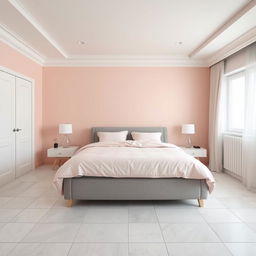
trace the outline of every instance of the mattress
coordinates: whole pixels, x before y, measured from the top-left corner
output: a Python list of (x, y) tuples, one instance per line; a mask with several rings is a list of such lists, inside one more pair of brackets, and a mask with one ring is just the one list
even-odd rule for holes
[(205, 180), (208, 186), (210, 192), (213, 190), (215, 181), (211, 173), (207, 167), (198, 160), (187, 154), (178, 147), (172, 144), (164, 143), (141, 142), (135, 141), (126, 141), (124, 142), (98, 142), (89, 144), (82, 148), (69, 160), (62, 166), (60, 167), (55, 176), (54, 183), (59, 192), (63, 194), (63, 180), (66, 178), (83, 177), (81, 176), (90, 177), (129, 178), (179, 178), (190, 179)]

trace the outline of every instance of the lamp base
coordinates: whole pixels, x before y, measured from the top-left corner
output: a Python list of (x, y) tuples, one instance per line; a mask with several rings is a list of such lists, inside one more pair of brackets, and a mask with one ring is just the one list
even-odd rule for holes
[(63, 136), (62, 145), (65, 149), (66, 148), (70, 146), (70, 140), (68, 135), (65, 135)]
[(193, 146), (192, 145), (190, 136), (187, 136), (187, 143), (186, 148), (192, 148)]

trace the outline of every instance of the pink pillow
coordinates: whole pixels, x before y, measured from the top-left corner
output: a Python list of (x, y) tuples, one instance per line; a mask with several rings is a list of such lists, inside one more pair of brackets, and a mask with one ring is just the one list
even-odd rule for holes
[(99, 141), (102, 142), (115, 142), (126, 141), (127, 137), (128, 131), (122, 131), (118, 132), (97, 132), (97, 136), (99, 137)]
[(145, 132), (146, 133), (138, 132), (131, 132), (133, 140), (144, 141), (150, 141), (157, 142), (161, 143), (161, 134), (162, 136), (161, 132), (154, 132), (150, 133), (149, 131), (149, 133)]

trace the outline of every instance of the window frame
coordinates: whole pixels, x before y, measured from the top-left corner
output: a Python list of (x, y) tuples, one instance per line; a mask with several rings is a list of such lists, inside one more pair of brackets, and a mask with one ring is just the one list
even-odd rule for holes
[(232, 72), (230, 73), (225, 75), (226, 77), (226, 95), (225, 99), (226, 103), (226, 118), (225, 133), (232, 134), (242, 135), (244, 131), (244, 129), (238, 129), (230, 128), (230, 114), (229, 116), (231, 106), (230, 106), (229, 102), (230, 98), (229, 99), (230, 92), (230, 88), (231, 84), (230, 81), (237, 78), (244, 77), (245, 77), (245, 69), (243, 69), (236, 72)]

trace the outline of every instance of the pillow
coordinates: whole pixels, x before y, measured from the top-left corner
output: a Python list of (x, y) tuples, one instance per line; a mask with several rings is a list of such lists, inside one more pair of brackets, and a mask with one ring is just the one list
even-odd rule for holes
[(128, 132), (129, 131), (121, 131), (119, 132), (97, 132), (97, 136), (99, 137), (99, 141), (102, 142), (113, 142), (126, 141), (127, 136)]
[(146, 133), (140, 132), (131, 132), (133, 140), (146, 141), (160, 142), (161, 144), (161, 137), (162, 133), (160, 132), (151, 132), (153, 133), (147, 132), (149, 133), (145, 132)]

